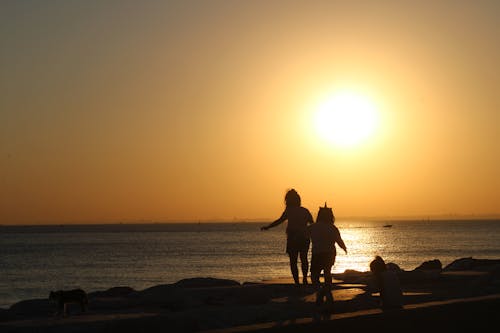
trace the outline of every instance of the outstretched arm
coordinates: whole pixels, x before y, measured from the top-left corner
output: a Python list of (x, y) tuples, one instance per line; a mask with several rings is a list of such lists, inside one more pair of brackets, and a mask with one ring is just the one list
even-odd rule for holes
[(347, 254), (347, 249), (345, 244), (343, 240), (341, 240), (343, 239), (339, 237), (339, 241), (338, 243), (340, 247), (344, 250), (345, 254)]
[(341, 237), (340, 233), (337, 228), (336, 235), (337, 233), (336, 241), (339, 245), (344, 251), (347, 255), (347, 249), (345, 244), (342, 238)]
[(308, 211), (306, 212), (308, 213), (307, 220), (308, 218), (307, 224), (310, 225), (314, 223), (313, 217), (312, 216), (310, 212)]
[(276, 220), (270, 224), (266, 226), (261, 227), (261, 230), (267, 230), (276, 226), (284, 222), (287, 218), (286, 213), (286, 209), (281, 216), (281, 217)]

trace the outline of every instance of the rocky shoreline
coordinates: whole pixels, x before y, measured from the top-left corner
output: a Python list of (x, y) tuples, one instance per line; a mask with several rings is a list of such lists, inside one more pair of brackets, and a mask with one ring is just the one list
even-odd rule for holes
[[(318, 314), (314, 302), (314, 288), (310, 285), (295, 286), (286, 278), (258, 283), (240, 283), (236, 281), (210, 278), (184, 279), (173, 284), (159, 285), (140, 291), (127, 287), (114, 287), (104, 291), (89, 292), (89, 310), (82, 314), (78, 306), (70, 306), (70, 316), (54, 316), (55, 307), (46, 299), (24, 300), (13, 305), (8, 309), (0, 309), (0, 331), (5, 332), (138, 332), (149, 331), (190, 332), (223, 329), (274, 322), (289, 322), (288, 329), (293, 330), (293, 322), (308, 318), (317, 318)], [(396, 263), (388, 263), (388, 269), (394, 270), (400, 279), (405, 307), (428, 302), (439, 302), (500, 294), (500, 260), (460, 258), (443, 268), (438, 259), (428, 260), (411, 271), (401, 270)], [(379, 309), (379, 301), (376, 287), (371, 273), (346, 270), (343, 274), (334, 274), (335, 282), (334, 294), (335, 300), (334, 315)], [(322, 318), (327, 321), (334, 318)]]

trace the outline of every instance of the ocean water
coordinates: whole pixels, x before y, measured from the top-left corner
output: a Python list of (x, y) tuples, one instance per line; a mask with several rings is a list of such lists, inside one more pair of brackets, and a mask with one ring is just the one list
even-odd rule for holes
[[(286, 223), (268, 231), (260, 231), (259, 227), (265, 223), (203, 223), (197, 224), (103, 225), (77, 226), (0, 226), (0, 308), (6, 308), (20, 300), (36, 298), (46, 298), (51, 290), (66, 289), (79, 287), (89, 292), (107, 289), (116, 286), (128, 286), (140, 290), (159, 284), (172, 283), (185, 278), (200, 277), (226, 278), (244, 282), (290, 276), (288, 258), (285, 252), (285, 227)], [(477, 221), (337, 221), (337, 225), (348, 249), (347, 255), (339, 249), (333, 272), (342, 272), (346, 269), (367, 271), (369, 263), (375, 255), (380, 255), (388, 262), (394, 262), (404, 269), (411, 270), (426, 260), (439, 259), (445, 266), (458, 258), (465, 257), (500, 259), (500, 220)], [(390, 228), (384, 227), (387, 223), (393, 224)]]

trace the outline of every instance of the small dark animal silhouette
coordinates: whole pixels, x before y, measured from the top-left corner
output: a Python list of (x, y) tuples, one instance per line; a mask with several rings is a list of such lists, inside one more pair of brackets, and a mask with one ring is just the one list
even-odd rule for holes
[(79, 304), (82, 312), (86, 312), (88, 305), (88, 298), (86, 292), (81, 289), (75, 289), (66, 291), (62, 290), (56, 291), (51, 291), (49, 295), (49, 301), (56, 302), (57, 304), (57, 308), (56, 315), (68, 315), (67, 305), (71, 303)]

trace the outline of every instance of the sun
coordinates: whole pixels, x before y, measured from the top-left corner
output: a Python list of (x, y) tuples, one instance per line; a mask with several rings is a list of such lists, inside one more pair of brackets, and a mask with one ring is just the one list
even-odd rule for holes
[(366, 97), (353, 92), (340, 92), (333, 95), (319, 106), (315, 115), (315, 127), (316, 131), (320, 137), (337, 146), (345, 148), (356, 146), (372, 137), (376, 130), (378, 125), (378, 113), (374, 103)]

